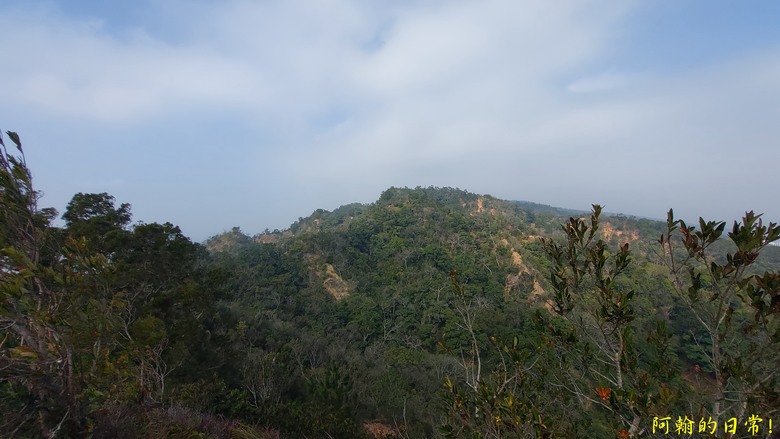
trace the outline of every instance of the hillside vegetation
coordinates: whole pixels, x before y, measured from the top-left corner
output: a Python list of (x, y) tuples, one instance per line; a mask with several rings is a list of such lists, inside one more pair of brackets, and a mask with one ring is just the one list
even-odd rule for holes
[(171, 223), (132, 224), (130, 204), (117, 204), (110, 194), (76, 194), (63, 214), (64, 227), (54, 227), (55, 210), (40, 208), (18, 136), (7, 132), (0, 165), (0, 276), (0, 437), (426, 438), (451, 437), (664, 437), (664, 421), (672, 434), (689, 420), (693, 434), (713, 428), (715, 437), (726, 437), (730, 420), (735, 419), (737, 436), (767, 435), (770, 420), (779, 421), (780, 301), (780, 248), (768, 245), (780, 237), (778, 229), (750, 213), (733, 226), (703, 220), (694, 227), (676, 219), (670, 210), (667, 223), (624, 216), (566, 210), (531, 203), (505, 201), (450, 188), (389, 188), (372, 205), (350, 204), (331, 211), (319, 210), (284, 229), (248, 236), (236, 228), (196, 245)]

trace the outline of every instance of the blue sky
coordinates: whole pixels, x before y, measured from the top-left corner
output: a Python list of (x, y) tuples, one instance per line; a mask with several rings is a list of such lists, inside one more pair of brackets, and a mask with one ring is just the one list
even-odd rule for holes
[(342, 0), (34, 1), (6, 0), (0, 3), (0, 128), (21, 133), (38, 188), (45, 193), (41, 204), (62, 210), (75, 192), (107, 192), (132, 205), (135, 220), (173, 222), (197, 242), (237, 225), (250, 234), (285, 226), (318, 208), (331, 209), (350, 202), (372, 202), (389, 186), (452, 186), (497, 196), (581, 209), (600, 202), (610, 211), (662, 219), (670, 206), (682, 217), (733, 220), (749, 209), (764, 213), (767, 220), (780, 221), (777, 171), (780, 152), (780, 4), (775, 1), (613, 1), (424, 0), (416, 1)]

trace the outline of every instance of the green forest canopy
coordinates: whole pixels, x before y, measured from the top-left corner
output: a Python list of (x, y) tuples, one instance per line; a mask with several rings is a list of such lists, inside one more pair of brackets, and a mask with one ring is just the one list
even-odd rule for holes
[(603, 216), (599, 205), (590, 214), (497, 199), (450, 188), (388, 188), (374, 204), (349, 204), (331, 212), (319, 210), (286, 229), (247, 237), (237, 227), (197, 245), (171, 223), (132, 223), (131, 206), (106, 193), (75, 195), (62, 216), (64, 227), (53, 226), (57, 211), (41, 208), (18, 134), (8, 132), (2, 140), (0, 163), (0, 404), (2, 437), (310, 437), (664, 437), (664, 427), (726, 435), (733, 419), (737, 435), (767, 434), (770, 420), (778, 421), (780, 387), (775, 372), (779, 363), (780, 249), (769, 245), (780, 237), (779, 229), (751, 213), (727, 230), (725, 223), (701, 220), (695, 227), (676, 219), (670, 209), (666, 223), (621, 216)]

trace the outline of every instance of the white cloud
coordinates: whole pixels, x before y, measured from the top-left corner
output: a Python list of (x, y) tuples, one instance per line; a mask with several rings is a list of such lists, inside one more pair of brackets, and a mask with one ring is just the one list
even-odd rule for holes
[(0, 47), (7, 62), (13, 62), (15, 68), (0, 70), (0, 81), (7, 85), (0, 94), (4, 100), (30, 105), (52, 113), (103, 121), (126, 121), (178, 110), (188, 105), (207, 105), (211, 104), (234, 105), (262, 101), (264, 95), (258, 73), (249, 69), (239, 60), (231, 60), (206, 50), (176, 47), (153, 39), (139, 30), (127, 39), (119, 39), (102, 31), (103, 26), (93, 20), (83, 21), (65, 19), (48, 13), (32, 17), (5, 15), (0, 24), (13, 38), (0, 38)]
[(628, 75), (611, 72), (605, 72), (597, 75), (578, 79), (567, 86), (567, 89), (575, 93), (590, 93), (607, 91), (617, 89), (626, 85), (629, 80), (627, 76)]
[[(5, 54), (0, 76), (0, 97), (7, 108), (25, 109), (28, 120), (68, 119), (84, 130), (99, 130), (102, 139), (127, 137), (142, 126), (152, 146), (186, 156), (188, 148), (210, 151), (214, 135), (197, 146), (197, 136), (180, 136), (181, 131), (219, 130), (217, 157), (232, 158), (247, 176), (209, 169), (220, 188), (198, 202), (216, 206), (244, 206), (246, 194), (256, 190), (277, 204), (247, 207), (259, 224), (243, 224), (248, 231), (279, 227), (317, 207), (329, 208), (353, 200), (369, 201), (388, 185), (453, 185), (506, 197), (584, 208), (594, 201), (628, 213), (660, 216), (669, 206), (725, 212), (724, 205), (770, 211), (771, 164), (778, 162), (780, 51), (769, 51), (669, 73), (627, 69), (611, 57), (634, 16), (635, 2), (469, 0), (408, 2), (337, 0), (266, 2), (240, 1), (149, 3), (171, 23), (164, 31), (138, 23), (121, 31), (95, 17), (80, 18), (51, 10), (18, 10), (0, 14), (0, 52)], [(188, 182), (181, 180), (143, 182), (150, 172), (117, 165), (115, 181), (138, 182), (137, 195), (186, 192)], [(200, 236), (230, 227), (230, 220), (212, 217)], [(267, 212), (297, 210), (300, 214), (280, 219)], [(85, 161), (89, 153), (74, 147), (70, 155)], [(175, 223), (207, 221), (190, 214)], [(283, 194), (266, 195), (267, 187), (282, 188)], [(154, 145), (155, 134), (169, 143)], [(761, 159), (743, 154), (748, 149)]]

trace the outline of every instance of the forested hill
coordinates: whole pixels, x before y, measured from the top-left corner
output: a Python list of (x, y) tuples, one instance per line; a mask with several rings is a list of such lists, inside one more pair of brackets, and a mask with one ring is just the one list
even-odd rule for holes
[[(558, 433), (613, 436), (605, 431), (620, 431), (615, 420), (618, 402), (605, 401), (600, 411), (596, 391), (580, 390), (617, 387), (578, 370), (574, 359), (592, 349), (609, 350), (609, 336), (592, 345), (584, 339), (599, 323), (597, 299), (583, 293), (594, 288), (593, 279), (571, 287), (571, 294), (582, 294), (583, 305), (569, 313), (556, 313), (556, 291), (550, 277), (557, 270), (540, 238), (562, 242), (567, 239), (561, 225), (569, 221), (567, 214), (578, 213), (590, 227), (589, 214), (529, 203), (509, 202), (449, 188), (388, 189), (371, 205), (350, 204), (330, 212), (321, 209), (293, 224), (287, 231), (267, 232), (250, 238), (235, 230), (212, 238), (205, 244), (218, 262), (234, 273), (232, 286), (243, 321), (265, 328), (256, 332), (256, 346), (279, 362), (279, 352), (294, 352), (287, 360), (299, 382), (309, 383), (327, 372), (345, 386), (340, 397), (352, 420), (380, 422), (397, 432), (401, 424), (416, 437), (435, 436), (442, 424), (459, 436), (473, 429), (483, 434), (536, 431), (541, 424)], [(609, 253), (619, 254), (619, 246), (629, 244), (632, 261), (614, 277), (615, 290), (635, 292), (625, 324), (637, 332), (634, 379), (650, 379), (649, 369), (659, 374), (645, 395), (648, 410), (634, 430), (647, 430), (654, 410), (691, 402), (693, 380), (709, 390), (715, 377), (704, 335), (686, 301), (675, 293), (667, 259), (658, 239), (669, 230), (663, 222), (614, 215), (600, 219), (593, 241), (603, 240)], [(549, 326), (591, 317), (567, 335), (583, 345), (564, 350)], [(751, 268), (758, 272), (780, 266), (780, 249), (769, 247)], [(727, 240), (718, 240), (707, 250), (713, 259), (723, 263), (734, 248)], [(517, 411), (480, 398), (485, 395), (520, 401)], [(517, 370), (502, 370), (510, 354), (520, 356)], [(487, 404), (493, 420), (468, 412)], [(496, 388), (496, 373), (512, 384), (512, 389)], [(502, 430), (501, 416), (521, 426)], [(652, 345), (659, 330), (664, 338), (663, 348)], [(449, 394), (442, 394), (443, 382), (455, 383)], [(469, 383), (486, 394), (475, 396), (468, 392)], [(704, 395), (696, 402), (702, 406), (712, 402)], [(656, 400), (662, 393), (666, 406)], [(583, 265), (583, 254), (574, 258)], [(624, 426), (630, 432), (633, 419)]]
[(670, 216), (666, 223), (591, 212), (570, 212), (539, 205), (506, 201), (449, 188), (388, 189), (373, 205), (350, 204), (330, 212), (319, 210), (285, 229), (249, 237), (236, 228), (199, 244), (192, 243), (174, 224), (132, 224), (131, 207), (106, 194), (76, 194), (63, 214), (64, 228), (52, 225), (56, 211), (40, 208), (17, 136), (9, 136), (20, 154), (3, 151), (0, 166), (0, 276), (0, 404), (2, 437), (424, 438), (453, 437), (647, 437), (661, 434), (662, 418), (702, 420), (723, 437), (727, 420), (739, 420), (738, 434), (750, 435), (748, 419), (765, 430), (772, 418), (779, 427), (780, 384), (776, 375), (780, 338), (780, 249), (767, 245), (780, 237), (780, 231), (749, 214), (734, 227), (703, 221), (692, 228)]

